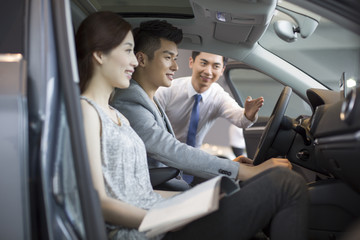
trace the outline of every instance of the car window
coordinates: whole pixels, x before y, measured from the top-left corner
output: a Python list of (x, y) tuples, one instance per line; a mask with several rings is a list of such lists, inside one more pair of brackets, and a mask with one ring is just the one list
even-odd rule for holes
[[(247, 96), (251, 96), (255, 98), (262, 96), (265, 100), (264, 105), (259, 112), (259, 116), (264, 116), (269, 117), (271, 114), (278, 98), (284, 86), (270, 77), (258, 71), (253, 69), (243, 68), (234, 68), (229, 71), (229, 80), (231, 80), (239, 94), (240, 95), (241, 103), (244, 103)], [(293, 92), (288, 106), (285, 114), (290, 117), (296, 117), (300, 114), (305, 115), (311, 115), (312, 111), (308, 103), (301, 98), (295, 93)]]
[(54, 197), (65, 213), (66, 218), (70, 221), (78, 235), (85, 239), (85, 234), (84, 225), (79, 197), (79, 191), (74, 169), (74, 160), (72, 148), (76, 144), (72, 144), (69, 131), (69, 126), (65, 109), (64, 103), (62, 98), (59, 110), (59, 117), (57, 145), (55, 156), (54, 170), (52, 178)]
[[(309, 11), (294, 5), (286, 1), (282, 1), (279, 5), (292, 11), (291, 14), (299, 21), (295, 21), (290, 15), (278, 10), (274, 16), (268, 28), (259, 42), (261, 46), (300, 69), (329, 88), (336, 91), (340, 91), (340, 80), (345, 72), (344, 77), (347, 83), (347, 87), (352, 88), (359, 84), (360, 64), (360, 37), (351, 31), (339, 25), (328, 19), (319, 16)], [(307, 26), (303, 25), (299, 27), (304, 28), (303, 33), (295, 33), (297, 38), (293, 41), (284, 41), (278, 35), (276, 29), (276, 23), (288, 22), (293, 26), (298, 26), (297, 22), (301, 22), (311, 19), (318, 23), (313, 33), (304, 38), (302, 34), (312, 31), (305, 31)], [(311, 18), (299, 18), (299, 16), (308, 16)], [(300, 15), (294, 15), (295, 12), (300, 13)]]

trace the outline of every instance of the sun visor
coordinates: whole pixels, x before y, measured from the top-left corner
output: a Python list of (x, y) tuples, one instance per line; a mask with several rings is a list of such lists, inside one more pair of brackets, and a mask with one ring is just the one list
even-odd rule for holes
[[(258, 41), (266, 29), (270, 22), (275, 10), (277, 0), (242, 0), (238, 1), (228, 0), (222, 0), (228, 2), (226, 5), (230, 7), (220, 9), (215, 7), (214, 0), (191, 0), (193, 7), (196, 20), (200, 21), (204, 21), (204, 24), (214, 24), (213, 35), (215, 39), (234, 44), (247, 43), (252, 44)], [(231, 12), (235, 10), (236, 8), (236, 12)]]

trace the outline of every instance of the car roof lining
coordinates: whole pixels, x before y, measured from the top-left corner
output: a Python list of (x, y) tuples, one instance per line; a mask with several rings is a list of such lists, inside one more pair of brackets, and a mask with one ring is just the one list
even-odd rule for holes
[[(193, 0), (175, 1), (159, 0), (151, 1), (152, 8), (148, 6), (149, 4), (147, 0), (124, 0), (120, 1), (116, 0), (72, 0), (78, 8), (82, 10), (87, 15), (92, 12), (98, 11), (109, 10), (119, 13), (135, 27), (139, 25), (140, 22), (158, 18), (166, 19), (172, 24), (182, 29), (184, 34), (184, 40), (179, 47), (187, 49), (210, 51), (216, 53), (217, 49), (228, 49), (230, 53), (235, 45), (240, 45), (242, 49), (241, 52), (245, 51), (245, 56), (251, 50), (268, 26), (275, 11), (277, 0), (244, 0), (240, 1), (226, 0), (221, 0), (226, 3), (219, 6), (218, 0)], [(223, 19), (219, 20), (218, 15), (222, 13)], [(203, 46), (210, 46), (211, 49), (207, 49)]]

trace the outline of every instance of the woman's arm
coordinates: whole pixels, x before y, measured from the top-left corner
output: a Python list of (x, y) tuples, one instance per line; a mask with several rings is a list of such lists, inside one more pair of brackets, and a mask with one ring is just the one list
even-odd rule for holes
[(116, 199), (105, 196), (100, 197), (101, 206), (105, 221), (112, 224), (119, 225), (131, 228), (139, 228), (140, 225), (147, 212), (146, 210), (142, 209)]
[(105, 221), (115, 225), (119, 225), (131, 228), (138, 228), (147, 211), (116, 199), (111, 198), (106, 195), (104, 182), (101, 163), (101, 149), (100, 142), (101, 126), (99, 117), (95, 109), (90, 104), (83, 100), (81, 102), (83, 115), (85, 135), (90, 166), (93, 184), (99, 195), (102, 210)]
[(168, 198), (173, 197), (173, 196), (178, 194), (182, 192), (176, 191), (171, 191), (157, 190), (153, 190), (162, 196), (164, 198)]

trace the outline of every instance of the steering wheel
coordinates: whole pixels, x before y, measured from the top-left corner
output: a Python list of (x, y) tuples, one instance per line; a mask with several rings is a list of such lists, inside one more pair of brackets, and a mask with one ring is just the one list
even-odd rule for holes
[(258, 145), (253, 159), (254, 161), (254, 165), (260, 164), (266, 160), (266, 155), (274, 140), (281, 123), (283, 117), (289, 102), (292, 92), (292, 88), (285, 86), (280, 95), (279, 98), (267, 123)]

